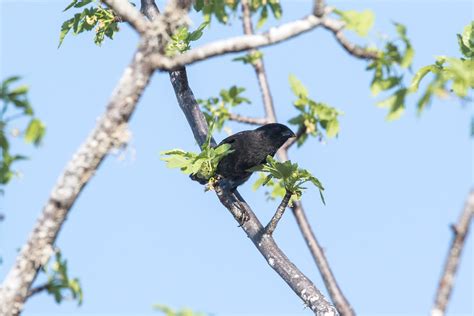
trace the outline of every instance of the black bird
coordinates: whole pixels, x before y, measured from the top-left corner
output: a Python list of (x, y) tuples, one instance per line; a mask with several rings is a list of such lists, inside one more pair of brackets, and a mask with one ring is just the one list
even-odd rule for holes
[[(277, 123), (270, 123), (262, 126), (254, 130), (243, 131), (230, 136), (221, 141), (218, 146), (225, 144), (230, 144), (233, 151), (221, 159), (217, 167), (216, 174), (221, 178), (220, 185), (224, 188), (232, 191), (249, 179), (252, 173), (247, 170), (267, 162), (265, 158), (269, 155), (273, 157), (277, 151), (287, 140), (295, 135), (287, 126)], [(193, 179), (205, 184), (200, 179)]]

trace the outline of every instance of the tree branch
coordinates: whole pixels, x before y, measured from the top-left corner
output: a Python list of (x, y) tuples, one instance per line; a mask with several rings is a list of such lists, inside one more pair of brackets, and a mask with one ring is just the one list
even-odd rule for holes
[(269, 123), (268, 119), (264, 118), (258, 118), (243, 116), (238, 114), (230, 113), (229, 116), (229, 120), (235, 121), (237, 122), (249, 124), (254, 125), (263, 125)]
[(159, 16), (160, 12), (154, 0), (141, 0), (141, 6), (140, 11), (143, 15), (151, 20), (155, 20)]
[[(264, 257), (268, 263), (316, 315), (337, 315), (336, 309), (327, 301), (323, 295), (314, 285), (284, 254), (278, 247), (272, 237), (264, 234), (264, 228), (248, 205), (238, 192), (232, 193), (223, 190), (217, 186), (216, 193), (221, 202), (232, 214), (236, 220), (240, 223), (242, 228)], [(205, 133), (207, 133), (208, 128), (204, 117), (200, 111), (198, 106), (189, 87), (185, 69), (170, 73), (171, 81), (175, 90), (178, 102), (186, 117), (195, 137), (196, 140), (200, 146), (205, 140)], [(244, 223), (240, 222), (244, 215), (247, 219)]]
[(105, 3), (124, 20), (128, 22), (138, 33), (143, 34), (152, 26), (147, 20), (143, 18), (142, 14), (138, 11), (126, 0), (103, 0), (104, 4)]
[(275, 44), (309, 31), (313, 29), (321, 24), (321, 20), (313, 15), (310, 15), (302, 19), (284, 24), (278, 27), (271, 29), (263, 34), (239, 36), (223, 40), (216, 41), (196, 48), (172, 58), (166, 57), (160, 54), (155, 54), (152, 57), (152, 63), (155, 68), (163, 70), (171, 70), (216, 56), (234, 52), (239, 52), (251, 49)]
[(324, 252), (317, 239), (311, 227), (307, 218), (301, 201), (297, 201), (292, 205), (292, 210), (302, 234), (313, 257), (313, 258), (317, 265), (330, 296), (337, 309), (341, 316), (354, 316), (355, 312), (341, 290), (326, 258)]
[(469, 231), (471, 221), (474, 215), (474, 190), (472, 190), (467, 198), (464, 209), (460, 216), (456, 226), (452, 226), (454, 237), (447, 256), (443, 272), (438, 287), (434, 304), (431, 313), (432, 316), (441, 316), (445, 314), (454, 283), (454, 281), (462, 252), (465, 243), (465, 239)]
[[(266, 74), (263, 59), (261, 58), (257, 60), (252, 65), (255, 71), (261, 92), (266, 118), (271, 122), (277, 122), (276, 115), (273, 104), (273, 100), (270, 91), (269, 83)], [(241, 5), (242, 5), (243, 21), (243, 27), (245, 35), (254, 35), (253, 27), (252, 25), (250, 8), (248, 0), (242, 0)], [(257, 51), (253, 49), (248, 52), (251, 54)]]
[(64, 222), (71, 208), (85, 186), (94, 174), (110, 150), (127, 142), (128, 137), (127, 124), (145, 87), (148, 83), (153, 71), (148, 65), (147, 58), (146, 45), (140, 45), (131, 63), (125, 70), (119, 82), (108, 103), (106, 111), (100, 119), (92, 132), (76, 152), (66, 167), (52, 191), (50, 197), (37, 221), (35, 226), (26, 243), (18, 254), (14, 265), (7, 275), (0, 289), (0, 316), (15, 316), (20, 313), (28, 296), (29, 290), (40, 268), (46, 264), (53, 251), (53, 245)]
[(375, 59), (379, 58), (378, 52), (364, 48), (355, 44), (350, 42), (344, 35), (343, 32), (344, 26), (344, 22), (337, 20), (325, 18), (322, 22), (323, 27), (332, 32), (336, 39), (349, 54), (355, 57), (363, 59)]
[(324, 15), (325, 11), (325, 1), (323, 0), (314, 0), (314, 4), (313, 11), (314, 15), (318, 17), (322, 17)]
[(29, 299), (31, 297), (44, 291), (46, 291), (48, 290), (49, 284), (47, 283), (45, 283), (41, 285), (33, 288), (28, 292), (27, 299)]
[(292, 193), (287, 191), (280, 204), (278, 207), (276, 212), (270, 221), (265, 228), (265, 234), (272, 235), (276, 227), (288, 205), (289, 202), (292, 195)]
[[(302, 203), (298, 201), (293, 205), (292, 209), (298, 225), (302, 234), (322, 276), (331, 298), (340, 314), (346, 316), (353, 316), (355, 313), (339, 287), (323, 251), (318, 242), (312, 230), (304, 211)], [(265, 70), (263, 66), (263, 58), (253, 64), (262, 93), (264, 106), (268, 122), (275, 122), (277, 121), (273, 102)], [(295, 138), (291, 138), (278, 152), (278, 156), (281, 161), (288, 161), (288, 149), (298, 141), (303, 136), (306, 131), (306, 127), (302, 126), (298, 129)], [(248, 0), (242, 0), (243, 26), (245, 34), (252, 35), (253, 31)], [(315, 0), (315, 11), (320, 10), (321, 17), (331, 9), (324, 8), (324, 1), (319, 0)]]

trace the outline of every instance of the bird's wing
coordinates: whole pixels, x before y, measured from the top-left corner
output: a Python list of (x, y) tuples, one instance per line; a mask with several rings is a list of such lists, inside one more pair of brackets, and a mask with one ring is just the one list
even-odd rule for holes
[(230, 144), (234, 143), (238, 140), (242, 140), (243, 138), (241, 137), (249, 132), (250, 131), (244, 131), (237, 133), (230, 136), (229, 136), (221, 141), (218, 146), (219, 146), (223, 144)]

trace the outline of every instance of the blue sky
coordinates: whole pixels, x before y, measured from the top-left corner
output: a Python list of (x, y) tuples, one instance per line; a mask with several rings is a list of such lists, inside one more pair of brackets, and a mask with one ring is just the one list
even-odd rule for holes
[[(308, 216), (345, 294), (360, 315), (420, 315), (429, 312), (451, 236), (449, 225), (457, 220), (472, 182), (472, 154), (470, 132), (471, 107), (452, 99), (435, 101), (420, 117), (415, 116), (415, 99), (409, 99), (407, 112), (400, 120), (389, 123), (384, 120), (385, 111), (377, 108), (369, 90), (370, 74), (365, 71), (365, 63), (346, 54), (327, 31), (318, 29), (280, 45), (264, 49), (266, 66), (279, 120), (284, 123), (295, 114), (287, 78), (291, 72), (301, 79), (315, 99), (344, 110), (339, 137), (323, 144), (311, 138), (303, 148), (290, 150), (290, 158), (315, 174), (325, 186), (326, 207), (321, 204), (317, 190), (309, 189), (303, 199)], [(68, 261), (71, 275), (81, 278), (85, 302), (80, 308), (70, 301), (56, 306), (52, 297), (42, 294), (28, 301), (24, 315), (122, 314), (127, 315), (158, 314), (150, 308), (155, 302), (223, 315), (310, 315), (301, 302), (270, 268), (212, 193), (203, 193), (203, 188), (175, 170), (167, 169), (159, 157), (160, 151), (177, 147), (197, 151), (192, 134), (177, 104), (167, 74), (156, 72), (130, 123), (133, 138), (127, 151), (109, 156), (74, 205), (57, 241)], [(67, 37), (61, 48), (57, 49), (60, 24), (72, 14), (62, 12), (68, 1), (1, 1), (1, 78), (20, 74), (31, 87), (30, 99), (37, 114), (47, 125), (47, 134), (41, 147), (35, 150), (16, 140), (13, 150), (30, 155), (31, 160), (16, 165), (22, 176), (13, 180), (0, 200), (0, 210), (7, 218), (0, 224), (1, 278), (7, 273), (18, 249), (25, 240), (62, 169), (94, 126), (123, 70), (130, 60), (138, 38), (125, 24), (114, 41), (108, 41), (100, 48), (93, 44), (91, 34)], [(392, 20), (405, 24), (416, 51), (414, 70), (432, 62), (437, 55), (459, 56), (455, 35), (472, 19), (472, 2), (466, 1), (329, 1), (340, 9), (372, 9), (376, 14), (375, 31), (393, 34)], [(234, 84), (248, 88), (245, 93), (254, 103), (242, 106), (240, 113), (257, 116), (263, 113), (256, 79), (252, 68), (231, 61), (233, 54), (200, 63), (187, 68), (191, 86), (197, 98), (207, 98)], [(282, 220), (275, 234), (276, 240), (292, 261), (322, 289), (322, 282), (290, 212)], [(449, 310), (451, 315), (472, 315), (473, 279), (472, 233), (468, 239)], [(264, 223), (272, 216), (279, 201), (267, 202), (262, 191), (252, 192), (251, 180), (239, 190)], [(224, 27), (214, 23), (198, 44), (241, 33), (240, 20), (234, 19), (231, 26)], [(311, 1), (283, 1), (283, 23), (305, 15), (311, 9)], [(250, 128), (243, 125), (229, 124), (234, 132)]]

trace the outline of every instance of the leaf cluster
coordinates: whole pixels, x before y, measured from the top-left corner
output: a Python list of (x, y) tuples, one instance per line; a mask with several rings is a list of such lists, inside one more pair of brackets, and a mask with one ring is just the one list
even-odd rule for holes
[(373, 78), (371, 82), (371, 91), (373, 96), (377, 96), (381, 92), (392, 90), (391, 95), (387, 98), (377, 103), (377, 106), (388, 109), (387, 120), (393, 120), (398, 118), (403, 114), (405, 107), (405, 97), (408, 91), (403, 83), (403, 77), (402, 73), (404, 69), (411, 67), (414, 55), (414, 50), (407, 35), (406, 27), (398, 23), (394, 23), (397, 34), (397, 38), (386, 42), (383, 50), (378, 50), (378, 58), (374, 60), (368, 65), (367, 70), (373, 71)]
[(239, 0), (195, 0), (194, 3), (194, 9), (198, 12), (202, 12), (205, 22), (211, 22), (213, 16), (221, 23), (226, 24), (229, 22), (229, 18), (231, 14), (235, 13), (238, 7)]
[(325, 205), (324, 197), (322, 192), (324, 189), (320, 181), (315, 177), (306, 169), (299, 168), (297, 163), (292, 163), (291, 161), (279, 162), (270, 156), (267, 156), (266, 163), (251, 169), (250, 171), (259, 171), (267, 175), (263, 177), (261, 175), (260, 177), (253, 186), (254, 191), (261, 186), (269, 185), (272, 186), (272, 190), (271, 197), (281, 196), (282, 197), (288, 192), (292, 193), (290, 201), (300, 200), (303, 190), (307, 188), (302, 185), (309, 182), (318, 188), (322, 201)]
[(430, 73), (434, 75), (417, 103), (417, 107), (419, 114), (428, 105), (431, 103), (433, 96), (444, 97), (448, 94), (448, 91), (452, 92), (461, 99), (466, 99), (468, 95), (469, 89), (474, 88), (474, 22), (470, 22), (464, 29), (462, 34), (457, 34), (459, 49), (463, 57), (459, 58), (439, 56), (434, 64), (428, 65), (423, 67), (418, 70), (413, 78), (410, 86), (408, 90), (411, 93), (418, 91), (421, 80)]
[(215, 147), (211, 147), (210, 143), (211, 133), (209, 133), (206, 142), (203, 144), (201, 153), (187, 152), (180, 149), (175, 149), (161, 152), (162, 160), (166, 162), (168, 168), (179, 168), (183, 173), (192, 175), (200, 179), (212, 181), (215, 175), (218, 163), (222, 158), (232, 152), (230, 144), (225, 144)]
[(387, 43), (385, 51), (381, 54), (381, 58), (372, 62), (367, 69), (374, 69), (374, 77), (371, 87), (372, 92), (375, 96), (380, 92), (396, 87), (391, 96), (377, 103), (378, 106), (389, 110), (387, 117), (388, 120), (398, 119), (403, 113), (405, 109), (407, 96), (418, 91), (422, 79), (430, 73), (434, 75), (432, 79), (426, 86), (420, 97), (416, 102), (418, 113), (419, 114), (430, 104), (434, 96), (445, 97), (451, 92), (461, 99), (467, 98), (468, 91), (474, 87), (474, 63), (473, 59), (474, 43), (474, 35), (473, 28), (474, 22), (472, 22), (464, 28), (463, 34), (457, 34), (458, 39), (459, 49), (463, 57), (459, 58), (439, 56), (434, 64), (428, 65), (421, 68), (416, 72), (408, 88), (402, 82), (402, 76), (393, 75), (393, 65), (398, 65), (403, 68), (407, 68), (411, 65), (414, 53), (409, 41), (406, 36), (406, 31), (405, 27), (399, 24), (395, 24), (399, 37), (405, 45), (405, 50), (402, 54), (392, 42)]
[(10, 142), (7, 129), (13, 121), (21, 119), (27, 119), (27, 124), (23, 131), (14, 128), (12, 135), (17, 136), (23, 134), (24, 140), (28, 143), (32, 143), (36, 146), (40, 144), (45, 132), (45, 126), (39, 119), (34, 116), (34, 111), (28, 99), (29, 86), (25, 85), (21, 85), (14, 87), (11, 86), (21, 79), (18, 75), (5, 79), (0, 85), (0, 185), (4, 185), (8, 183), (14, 175), (14, 171), (11, 169), (14, 162), (26, 159), (24, 155), (18, 155), (10, 153)]
[(279, 0), (250, 0), (250, 8), (252, 13), (258, 13), (259, 17), (256, 26), (257, 29), (261, 28), (265, 23), (268, 19), (268, 15), (269, 11), (271, 11), (275, 19), (280, 19), (282, 15), (282, 8)]
[(241, 95), (246, 89), (242, 87), (238, 87), (234, 85), (228, 89), (222, 89), (219, 94), (219, 97), (212, 97), (205, 100), (199, 98), (197, 101), (202, 107), (204, 115), (209, 126), (213, 126), (219, 131), (221, 131), (225, 123), (229, 118), (231, 111), (231, 109), (235, 107), (244, 103), (250, 104), (251, 103), (249, 99)]
[(103, 7), (101, 1), (97, 0), (73, 0), (63, 11), (71, 10), (69, 9), (74, 8), (78, 9), (93, 3), (93, 6), (83, 9), (81, 13), (77, 13), (71, 18), (62, 23), (58, 48), (62, 43), (67, 34), (72, 30), (73, 34), (76, 35), (88, 31), (95, 30), (94, 43), (99, 46), (101, 45), (106, 37), (113, 40), (115, 33), (119, 31), (118, 23), (121, 21), (120, 17), (116, 15), (114, 11), (109, 8)]
[(297, 143), (299, 147), (304, 143), (309, 135), (317, 137), (322, 137), (323, 135), (322, 131), (324, 130), (327, 137), (330, 138), (335, 137), (339, 132), (339, 124), (338, 117), (344, 113), (324, 103), (317, 102), (309, 98), (308, 90), (296, 76), (290, 74), (289, 79), (290, 86), (292, 91), (297, 98), (292, 105), (299, 111), (299, 114), (288, 121), (291, 125), (297, 125), (304, 133), (299, 138)]
[(194, 31), (190, 33), (188, 27), (184, 26), (180, 28), (172, 35), (170, 40), (167, 45), (165, 50), (165, 54), (170, 57), (183, 53), (191, 48), (190, 44), (192, 41), (196, 41), (201, 38), (203, 34), (203, 30), (209, 25), (209, 21), (205, 21)]
[[(227, 24), (229, 21), (231, 15), (235, 15), (240, 2), (239, 0), (196, 0), (194, 3), (194, 9), (198, 12), (202, 12), (205, 21), (210, 22), (214, 16), (220, 23)], [(267, 20), (270, 10), (276, 19), (280, 19), (282, 15), (282, 8), (279, 0), (250, 0), (250, 6), (251, 12), (260, 14), (257, 23), (257, 28), (262, 27)]]
[[(50, 268), (44, 268), (44, 270), (48, 276), (48, 280), (47, 282), (46, 289), (48, 293), (54, 296), (56, 303), (60, 303), (66, 299), (70, 299), (77, 300), (79, 306), (81, 305), (83, 300), (83, 294), (79, 279), (75, 278), (71, 279), (68, 275), (67, 264), (67, 260), (63, 259), (60, 251), (56, 251), (55, 257), (55, 261), (52, 263)], [(70, 296), (65, 295), (65, 292), (69, 292)]]

